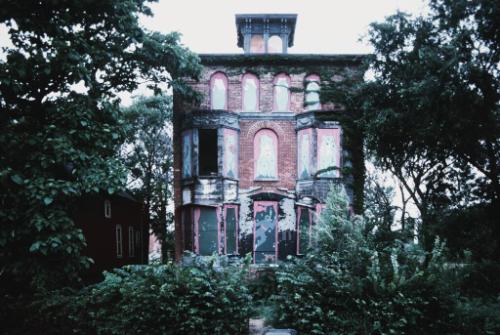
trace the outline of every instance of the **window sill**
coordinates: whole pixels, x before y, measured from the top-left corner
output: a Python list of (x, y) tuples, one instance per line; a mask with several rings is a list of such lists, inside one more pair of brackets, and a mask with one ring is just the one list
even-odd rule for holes
[(277, 182), (280, 180), (278, 179), (263, 179), (257, 178), (259, 179), (254, 179), (255, 182)]

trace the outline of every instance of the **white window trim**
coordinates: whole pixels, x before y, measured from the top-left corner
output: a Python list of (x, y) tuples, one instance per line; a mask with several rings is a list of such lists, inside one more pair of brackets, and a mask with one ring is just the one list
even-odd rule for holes
[(112, 214), (111, 209), (111, 204), (110, 200), (106, 200), (108, 199), (104, 200), (104, 217), (107, 218), (111, 218)]
[(123, 237), (122, 226), (119, 224), (117, 224), (115, 229), (116, 247), (116, 252), (117, 258), (122, 258), (123, 256)]
[(134, 235), (134, 231), (133, 226), (129, 226), (128, 236), (129, 246), (129, 257), (133, 257), (135, 256), (135, 252)]

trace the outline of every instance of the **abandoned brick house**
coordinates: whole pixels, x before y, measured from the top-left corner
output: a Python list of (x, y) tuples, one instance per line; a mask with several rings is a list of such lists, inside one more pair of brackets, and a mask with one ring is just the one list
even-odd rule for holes
[(221, 254), (240, 255), (252, 253), (254, 261), (258, 263), (285, 259), (289, 255), (302, 255), (311, 241), (311, 229), (324, 205), (331, 183), (345, 183), (352, 204), (357, 195), (354, 188), (349, 186), (353, 178), (345, 167), (352, 168), (355, 162), (343, 144), (345, 138), (342, 124), (337, 116), (349, 111), (336, 104), (321, 101), (322, 83), (348, 79), (362, 80), (362, 55), (332, 55), (288, 54), (288, 48), (293, 46), (297, 16), (293, 14), (236, 15), (237, 43), (245, 52), (241, 54), (200, 54), (203, 70), (200, 80), (188, 82), (203, 96), (201, 103), (187, 103), (174, 95), (174, 170), (176, 255), (179, 259), (185, 249), (201, 255)]

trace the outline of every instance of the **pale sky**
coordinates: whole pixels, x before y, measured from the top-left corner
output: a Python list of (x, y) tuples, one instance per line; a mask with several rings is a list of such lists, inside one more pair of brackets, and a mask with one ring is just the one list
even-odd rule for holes
[(208, 1), (198, 0), (160, 0), (150, 5), (154, 14), (154, 18), (142, 18), (142, 24), (148, 29), (163, 32), (177, 31), (183, 34), (182, 42), (192, 50), (198, 53), (239, 53), (243, 51), (236, 46), (235, 14), (256, 13), (285, 13), (298, 14), (294, 42), (294, 46), (288, 52), (293, 53), (369, 53), (371, 48), (359, 40), (366, 32), (370, 23), (376, 21), (380, 21), (399, 10), (414, 14), (424, 13), (426, 1), (422, 0), (212, 0)]

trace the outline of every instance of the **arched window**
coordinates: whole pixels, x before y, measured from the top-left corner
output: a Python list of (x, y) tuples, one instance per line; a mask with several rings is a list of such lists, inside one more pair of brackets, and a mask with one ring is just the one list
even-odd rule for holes
[(289, 89), (290, 85), (290, 77), (283, 73), (277, 75), (274, 80), (274, 110), (278, 112), (285, 112), (289, 111), (290, 107), (290, 93)]
[(321, 110), (320, 95), (320, 79), (318, 75), (309, 75), (305, 80), (305, 110)]
[(271, 129), (262, 129), (255, 134), (254, 141), (254, 176), (256, 180), (278, 180), (278, 139), (276, 134)]
[(213, 74), (210, 80), (210, 91), (211, 105), (211, 109), (227, 109), (227, 90), (228, 84), (227, 78), (222, 72), (218, 72)]
[(254, 112), (258, 110), (259, 106), (259, 81), (257, 77), (250, 73), (248, 73), (243, 76), (242, 81), (242, 95), (243, 111), (248, 112)]
[(272, 35), (268, 40), (268, 53), (282, 53), (283, 51), (283, 43), (281, 37), (280, 37), (276, 35)]
[(250, 42), (250, 52), (253, 53), (263, 53), (265, 52), (265, 48), (264, 39), (262, 35), (252, 35)]

